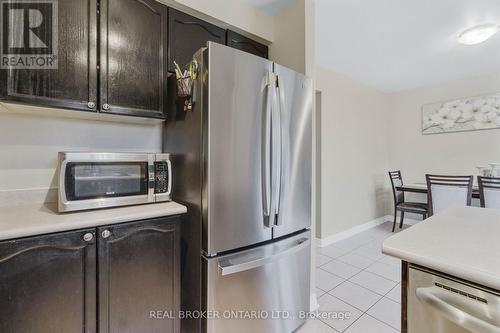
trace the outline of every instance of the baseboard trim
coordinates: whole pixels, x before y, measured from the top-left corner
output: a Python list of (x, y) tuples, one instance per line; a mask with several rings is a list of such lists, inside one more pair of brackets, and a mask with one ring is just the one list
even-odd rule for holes
[(317, 238), (316, 241), (317, 246), (324, 247), (353, 236), (357, 234), (365, 231), (375, 227), (388, 221), (392, 221), (392, 217), (389, 215), (384, 216), (363, 224), (333, 235), (325, 238)]
[(313, 312), (319, 309), (319, 305), (316, 292), (310, 295), (310, 311)]
[[(409, 225), (415, 225), (417, 223), (421, 222), (421, 220), (413, 219), (405, 217), (404, 220), (404, 224)], [(389, 215), (385, 217), (390, 221), (393, 221), (394, 217), (394, 215)], [(399, 218), (397, 221), (397, 228), (399, 225)]]
[[(394, 215), (387, 215), (382, 217), (381, 217), (363, 224), (339, 233), (325, 238), (316, 238), (316, 245), (319, 247), (325, 247), (360, 233), (375, 227), (386, 222), (392, 222), (394, 218)], [(404, 224), (413, 225), (421, 221), (418, 220), (406, 218), (404, 220)], [(399, 223), (399, 220), (396, 222)]]

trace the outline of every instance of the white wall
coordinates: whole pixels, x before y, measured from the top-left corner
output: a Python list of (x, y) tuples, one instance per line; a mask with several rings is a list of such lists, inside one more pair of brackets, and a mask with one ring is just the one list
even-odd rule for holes
[[(313, 2), (308, 0), (296, 0), (293, 4), (275, 17), (274, 31), (274, 40), (270, 47), (270, 58), (274, 61), (304, 74), (306, 73), (306, 13), (310, 12), (305, 9), (311, 7)], [(309, 34), (309, 42), (314, 38), (314, 34)], [(313, 26), (312, 22), (307, 26)]]
[[(61, 151), (101, 151), (160, 152), (162, 147), (162, 124), (130, 124), (115, 122), (64, 118), (58, 117), (39, 117), (31, 115), (13, 114), (4, 111), (0, 111), (0, 190), (14, 190), (57, 187), (57, 183), (54, 177), (56, 172), (57, 160), (57, 153)], [(0, 109), (5, 109), (5, 104)]]
[[(500, 161), (500, 129), (430, 135), (421, 135), (421, 107), (425, 104), (484, 94), (500, 91), (500, 73), (447, 82), (438, 85), (390, 94), (382, 94), (357, 82), (317, 67), (317, 89), (322, 92), (322, 182), (321, 239), (330, 236), (387, 214), (392, 214), (392, 194), (389, 189), (388, 170), (401, 170), (406, 183), (425, 182), (425, 173), (477, 175), (476, 166)], [(426, 202), (426, 196), (408, 194), (407, 200)], [(421, 218), (410, 214), (410, 218)]]
[(386, 172), (389, 166), (388, 134), (389, 128), (388, 120), (390, 113), (388, 96), (332, 71), (317, 67), (316, 71), (317, 89), (322, 92), (321, 135), (322, 150), (321, 171), (322, 182), (321, 199), (321, 216), (322, 220), (321, 239), (330, 236), (388, 214), (389, 195)]
[[(313, 93), (316, 94), (316, 86), (315, 82), (316, 76), (316, 62), (315, 45), (316, 41), (315, 34), (315, 12), (316, 0), (299, 0), (304, 2), (304, 64), (305, 74), (313, 79)], [(313, 145), (312, 149), (313, 153), (313, 179), (312, 202), (313, 211), (312, 218), (312, 226), (311, 226), (313, 238), (316, 234), (316, 228), (317, 222), (321, 220), (321, 216), (320, 212), (321, 206), (320, 201), (321, 195), (317, 193), (321, 191), (321, 186), (316, 186), (321, 179), (317, 179), (318, 175), (316, 171), (321, 167), (317, 153), (320, 148), (318, 137), (320, 132), (317, 132), (317, 126), (313, 126)], [(310, 283), (311, 295), (311, 309), (316, 310), (317, 304), (316, 285), (315, 280), (316, 254), (316, 246), (311, 246), (311, 279)], [(313, 124), (317, 124), (321, 121), (321, 117), (317, 118), (318, 114), (314, 113), (313, 120)], [(317, 110), (316, 103), (316, 98), (312, 98), (313, 104), (313, 110)]]
[(475, 166), (487, 164), (491, 162), (500, 162), (500, 130), (491, 130), (431, 135), (421, 135), (421, 106), (425, 104), (478, 95), (500, 91), (500, 73), (495, 73), (491, 75), (459, 80), (438, 85), (394, 94), (391, 95), (391, 114), (389, 119), (391, 123), (390, 140), (390, 169), (401, 169), (405, 182), (425, 182), (425, 173), (452, 174), (463, 174), (468, 175), (477, 174)]

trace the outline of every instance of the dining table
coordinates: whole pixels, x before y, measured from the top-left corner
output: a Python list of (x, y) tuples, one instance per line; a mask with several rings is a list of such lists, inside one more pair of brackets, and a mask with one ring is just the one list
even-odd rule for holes
[[(398, 186), (395, 188), (399, 191), (401, 191), (411, 193), (416, 193), (427, 194), (428, 192), (427, 184), (423, 183), (411, 183), (409, 184), (403, 184), (402, 186)], [(473, 186), (472, 195), (473, 198), (480, 199), (480, 192), (478, 186)]]

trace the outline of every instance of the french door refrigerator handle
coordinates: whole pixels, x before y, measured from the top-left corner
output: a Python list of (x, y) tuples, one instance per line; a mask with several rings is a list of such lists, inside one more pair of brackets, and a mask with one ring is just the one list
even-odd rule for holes
[(265, 106), (263, 111), (262, 144), (261, 150), (262, 152), (261, 160), (262, 180), (262, 193), (264, 220), (264, 224), (268, 227), (272, 227), (271, 214), (271, 163), (270, 159), (271, 151), (271, 103), (273, 102), (272, 95), (272, 85), (274, 81), (273, 73), (269, 72), (266, 76), (264, 84), (264, 88), (266, 91), (266, 95)]
[[(275, 161), (276, 159), (276, 176), (275, 201), (275, 214), (279, 215), (281, 195), (282, 172), (283, 138), (283, 132), (281, 118), (282, 114), (285, 109), (285, 104), (284, 83), (281, 75), (276, 75), (276, 98), (279, 102), (275, 111), (276, 117), (277, 126), (276, 126), (278, 133), (276, 133), (277, 141), (276, 145), (277, 147)], [(276, 217), (275, 225), (281, 225), (283, 221)]]
[(260, 267), (283, 258), (291, 255), (309, 246), (310, 242), (309, 238), (303, 237), (294, 242), (294, 244), (287, 248), (281, 251), (271, 255), (258, 258), (255, 258), (245, 262), (237, 264), (232, 264), (230, 259), (220, 259), (218, 265), (220, 274), (223, 276), (240, 273), (249, 270)]
[[(500, 333), (500, 328), (489, 323), (470, 314), (465, 311), (454, 306), (445, 301), (439, 294), (442, 293), (435, 287), (430, 287), (426, 288), (416, 288), (416, 297), (424, 304), (428, 307), (442, 314), (446, 318), (452, 322), (474, 333)], [(469, 301), (474, 302), (474, 299)]]

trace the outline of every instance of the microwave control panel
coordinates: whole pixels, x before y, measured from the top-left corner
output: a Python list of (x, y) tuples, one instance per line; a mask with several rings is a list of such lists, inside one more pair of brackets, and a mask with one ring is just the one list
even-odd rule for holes
[(168, 178), (168, 164), (165, 162), (155, 162), (155, 193), (159, 194), (168, 192), (168, 184), (170, 180)]

